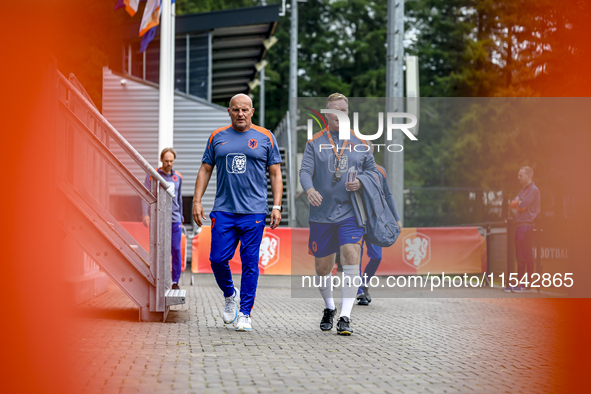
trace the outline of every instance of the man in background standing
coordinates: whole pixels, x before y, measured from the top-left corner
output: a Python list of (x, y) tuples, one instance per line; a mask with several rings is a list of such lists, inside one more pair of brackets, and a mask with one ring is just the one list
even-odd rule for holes
[[(172, 201), (172, 224), (171, 239), (172, 269), (172, 289), (180, 289), (178, 284), (180, 279), (182, 265), (181, 254), (181, 245), (183, 214), (182, 197), (181, 193), (182, 181), (182, 175), (177, 171), (173, 170), (173, 164), (176, 158), (176, 151), (172, 148), (164, 148), (159, 156), (163, 166), (155, 170), (170, 184), (174, 184), (175, 195)], [(150, 218), (148, 210), (148, 205), (142, 201), (142, 206), (143, 224), (149, 228), (150, 224)], [(144, 184), (147, 189), (151, 191), (151, 177), (146, 175)]]
[(527, 271), (528, 278), (524, 282), (529, 282), (534, 271), (533, 242), (533, 238), (534, 222), (539, 211), (540, 203), (540, 192), (532, 180), (534, 174), (532, 168), (525, 166), (518, 171), (518, 179), (523, 188), (515, 198), (510, 202), (510, 207), (516, 210), (515, 220), (516, 224), (515, 235), (515, 248), (518, 265), (518, 285), (514, 287), (509, 286), (503, 290), (506, 292), (514, 292), (518, 293), (531, 291), (529, 287), (520, 285)]

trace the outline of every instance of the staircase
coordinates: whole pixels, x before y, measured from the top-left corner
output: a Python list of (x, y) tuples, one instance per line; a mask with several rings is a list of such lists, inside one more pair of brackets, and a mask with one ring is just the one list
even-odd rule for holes
[[(139, 308), (140, 321), (165, 321), (171, 305), (184, 304), (186, 300), (186, 290), (171, 290), (170, 255), (172, 197), (175, 191), (126, 140), (115, 129), (98, 111), (83, 88), (72, 75), (67, 79), (57, 71), (57, 93), (58, 165), (59, 189), (64, 197), (59, 209), (61, 226)], [(119, 222), (136, 209), (142, 200), (149, 205), (151, 218), (149, 251), (144, 250)], [(147, 190), (133, 172), (138, 172), (138, 168), (151, 177), (151, 190)], [(131, 169), (122, 164), (121, 155), (128, 155), (138, 167)]]

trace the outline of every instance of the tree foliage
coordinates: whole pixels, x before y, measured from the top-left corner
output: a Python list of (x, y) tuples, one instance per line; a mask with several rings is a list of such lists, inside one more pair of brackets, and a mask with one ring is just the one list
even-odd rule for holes
[[(563, 149), (563, 134), (550, 132), (545, 125), (536, 123), (536, 106), (547, 108), (546, 104), (501, 99), (471, 100), (461, 98), (504, 97), (585, 96), (591, 89), (587, 68), (591, 63), (588, 22), (591, 18), (591, 3), (582, 0), (406, 0), (405, 5), (405, 53), (419, 57), (420, 73), (420, 95), (424, 97), (419, 142), (407, 142), (405, 146), (405, 186), (471, 187), (513, 191), (519, 187), (514, 177), (521, 165), (531, 165), (537, 174), (548, 173), (556, 164), (556, 149)], [(375, 0), (309, 0), (298, 5), (298, 96), (303, 97), (325, 96), (337, 91), (351, 97), (379, 97), (385, 94), (387, 22), (387, 2)], [(290, 26), (290, 9), (280, 20), (276, 35), (279, 41), (268, 53), (266, 96), (267, 126), (272, 128), (283, 116), (288, 106)], [(178, 13), (207, 11), (262, 4), (255, 0), (178, 0)], [(259, 96), (255, 90), (255, 107)]]
[(555, 113), (547, 100), (533, 101), (523, 97), (572, 96), (588, 95), (591, 80), (584, 66), (591, 60), (588, 41), (589, 33), (586, 24), (591, 12), (588, 2), (573, 0), (558, 3), (545, 0), (406, 0), (407, 31), (411, 34), (408, 52), (419, 56), (421, 93), (422, 97), (522, 97), (518, 99), (495, 99), (466, 102), (464, 106), (441, 102), (425, 102), (421, 126), (420, 144), (408, 143), (405, 148), (405, 183), (409, 186), (464, 186), (503, 189), (510, 195), (520, 187), (515, 178), (519, 168), (527, 164), (535, 170), (537, 180), (555, 190), (564, 186), (559, 173), (567, 151), (567, 139), (562, 128), (550, 129), (548, 113)]

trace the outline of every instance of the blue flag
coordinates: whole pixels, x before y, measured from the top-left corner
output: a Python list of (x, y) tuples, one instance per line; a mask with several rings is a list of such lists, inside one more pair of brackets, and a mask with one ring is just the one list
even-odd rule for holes
[(140, 53), (144, 52), (147, 48), (149, 44), (153, 39), (155, 35), (157, 27), (158, 26), (154, 26), (143, 35), (141, 41), (139, 53)]

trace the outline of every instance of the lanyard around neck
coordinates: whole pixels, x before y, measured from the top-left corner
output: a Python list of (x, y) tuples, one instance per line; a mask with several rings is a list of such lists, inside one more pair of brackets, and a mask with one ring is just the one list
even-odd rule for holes
[(330, 142), (334, 153), (338, 161), (344, 152), (348, 142), (348, 140), (344, 140), (344, 142), (342, 146), (341, 145), (341, 150), (339, 154), (336, 148), (336, 146), (332, 137), (329, 129), (327, 129), (328, 134), (328, 138)]

